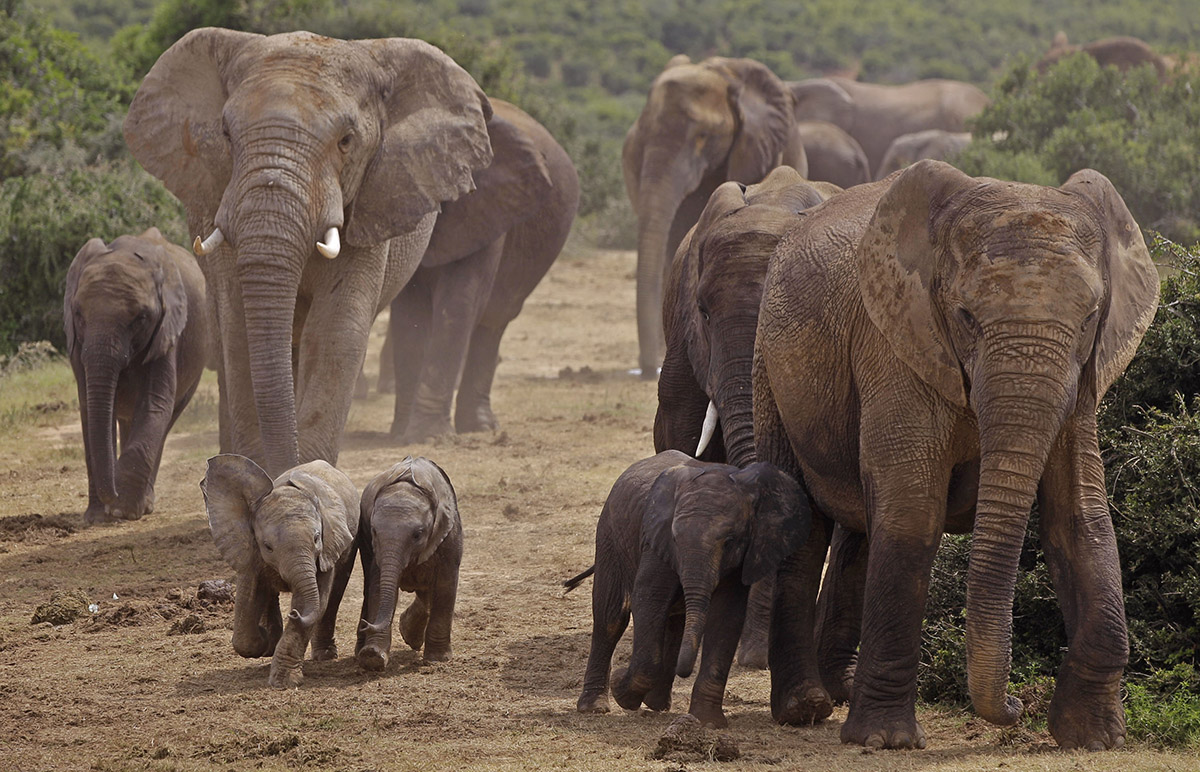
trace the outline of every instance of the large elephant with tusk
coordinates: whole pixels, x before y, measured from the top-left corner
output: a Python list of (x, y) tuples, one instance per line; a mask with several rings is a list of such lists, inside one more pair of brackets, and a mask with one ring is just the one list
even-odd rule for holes
[(424, 253), (441, 202), (455, 199), (474, 188), (473, 172), (489, 165), (492, 155), (486, 125), (492, 107), (474, 80), (445, 54), (424, 42), (406, 39), (343, 41), (302, 32), (268, 36), (204, 27), (188, 33), (161, 56), (138, 89), (124, 125), (126, 139), (136, 159), (183, 202), (209, 289), (210, 329), (215, 331), (221, 399), (221, 450), (253, 457), (272, 475), (311, 459), (335, 460), (372, 321), (411, 277)]

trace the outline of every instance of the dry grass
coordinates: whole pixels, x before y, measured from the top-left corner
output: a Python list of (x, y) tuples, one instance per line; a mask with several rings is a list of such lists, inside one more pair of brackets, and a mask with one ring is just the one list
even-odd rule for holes
[[(650, 454), (655, 387), (625, 375), (635, 358), (631, 253), (597, 253), (563, 257), (534, 295), (506, 338), (494, 397), (503, 432), (445, 439), (428, 445), (396, 448), (387, 438), (392, 399), (375, 395), (354, 405), (339, 465), (360, 485), (406, 453), (429, 455), (449, 472), (459, 493), (467, 540), (450, 662), (429, 664), (402, 648), (382, 675), (360, 673), (350, 658), (306, 665), (304, 686), (285, 693), (266, 688), (267, 660), (241, 660), (230, 647), (229, 606), (199, 606), (192, 600), (199, 581), (232, 576), (211, 545), (198, 486), (206, 458), (217, 450), (212, 374), (169, 442), (158, 486), (158, 511), (133, 524), (83, 529), (86, 477), (69, 369), (42, 373), (34, 396), (14, 397), (15, 381), (0, 381), (0, 406), (72, 401), (68, 407), (21, 413), (0, 446), (0, 769), (184, 770), (237, 769), (426, 770), (680, 770), (684, 765), (647, 759), (673, 714), (578, 715), (574, 709), (589, 644), (590, 608), (588, 588), (563, 597), (558, 583), (590, 564), (595, 520), (613, 479), (632, 461)], [(734, 670), (726, 703), (742, 758), (721, 768), (860, 770), (1195, 770), (1200, 758), (1140, 749), (1090, 755), (1057, 752), (1047, 736), (1011, 736), (966, 715), (921, 711), (931, 745), (926, 751), (872, 753), (838, 744), (841, 713), (813, 729), (782, 728), (770, 721), (766, 674)], [(56, 628), (29, 624), (33, 610), (58, 590), (80, 589), (101, 608), (95, 616)], [(339, 620), (339, 643), (350, 652), (362, 581), (355, 573)], [(686, 707), (689, 683), (676, 687), (675, 708)], [(186, 617), (191, 634), (169, 634)]]

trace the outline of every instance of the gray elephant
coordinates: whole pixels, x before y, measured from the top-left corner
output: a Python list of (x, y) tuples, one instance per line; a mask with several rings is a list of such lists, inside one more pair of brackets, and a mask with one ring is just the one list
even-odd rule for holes
[(372, 322), (411, 276), (423, 256), (441, 202), (454, 199), (473, 188), (472, 172), (488, 165), (492, 158), (485, 124), (491, 107), (476, 82), (441, 51), (421, 41), (401, 39), (342, 41), (302, 32), (265, 36), (215, 28), (193, 29), (161, 55), (137, 91), (124, 124), (125, 137), (136, 159), (184, 203), (208, 285), (210, 312), (218, 345), (222, 449), (256, 458), (272, 475), (316, 457), (335, 462)]
[(722, 707), (725, 686), (744, 617), (750, 585), (773, 574), (782, 558), (799, 545), (808, 529), (808, 507), (802, 490), (792, 478), (767, 464), (754, 463), (744, 469), (699, 461), (673, 449), (633, 464), (615, 482), (597, 522), (595, 565), (565, 584), (571, 589), (593, 572), (593, 632), (583, 690), (576, 706), (580, 712), (608, 712), (607, 692), (612, 655), (633, 614), (634, 634), (630, 664), (612, 675), (612, 694), (621, 707), (634, 710), (644, 703), (653, 710), (669, 709), (674, 676), (690, 676), (703, 638), (703, 657), (693, 687), (689, 712), (703, 722), (720, 727), (728, 725)]
[[(90, 524), (121, 519), (137, 519), (155, 509), (154, 485), (168, 432), (191, 399), (200, 380), (207, 357), (204, 277), (190, 253), (166, 240), (155, 227), (136, 235), (122, 235), (106, 245), (100, 238), (92, 238), (79, 250), (68, 271), (64, 299), (64, 321), (67, 349), (77, 384), (89, 486), (85, 522)], [(120, 429), (120, 457), (113, 423)]]
[(1065, 57), (1081, 52), (1088, 54), (1102, 67), (1112, 66), (1123, 72), (1139, 66), (1148, 65), (1153, 67), (1160, 81), (1165, 80), (1172, 68), (1169, 60), (1155, 52), (1150, 46), (1139, 38), (1128, 36), (1119, 36), (1100, 39), (1081, 45), (1071, 44), (1065, 33), (1060, 31), (1055, 37), (1051, 47), (1033, 66), (1038, 72), (1043, 74)]
[(840, 77), (809, 79), (788, 84), (795, 100), (795, 115), (802, 120), (819, 120), (833, 123), (849, 133), (861, 146), (867, 157), (873, 179), (890, 144), (897, 136), (934, 128), (957, 132), (966, 130), (966, 120), (978, 114), (990, 103), (987, 95), (972, 84), (947, 79), (928, 79), (895, 86), (860, 82)]
[[(211, 532), (219, 553), (237, 572), (232, 643), (236, 652), (245, 658), (272, 655), (269, 684), (281, 688), (297, 686), (303, 681), (302, 662), (311, 638), (313, 660), (336, 659), (337, 651), (333, 636), (338, 607), (353, 566), (355, 536), (359, 526), (357, 489), (347, 476), (321, 459), (285, 471), (274, 480), (251, 459), (233, 453), (211, 457), (201, 485)], [(291, 605), (285, 630), (279, 607), (279, 592), (291, 592)]]
[[(497, 429), (498, 422), (491, 408), (490, 393), (504, 331), (560, 253), (578, 208), (579, 188), (577, 173), (568, 155), (544, 127), (516, 106), (493, 99), (493, 114), (487, 125), (494, 156), (493, 164), (475, 175), (477, 190), (443, 206), (419, 270), (392, 303), (389, 332), (396, 397), (392, 434), (405, 444), (443, 434)], [(457, 399), (451, 426), (451, 405), (457, 387)]]
[(796, 132), (792, 98), (784, 83), (762, 64), (748, 59), (711, 58), (694, 64), (685, 56), (676, 56), (652, 84), (644, 109), (624, 140), (622, 164), (626, 188), (638, 220), (637, 313), (640, 374), (647, 379), (655, 378), (664, 350), (661, 314), (664, 277), (678, 244), (697, 219), (713, 191), (724, 181), (756, 183), (781, 162), (806, 173), (802, 142)]
[(969, 132), (952, 132), (939, 129), (930, 129), (903, 135), (893, 140), (882, 160), (876, 176), (877, 181), (920, 160), (926, 159), (950, 162), (970, 144), (973, 135)]
[(408, 457), (377, 476), (364, 489), (360, 504), (359, 541), (364, 579), (364, 597), (356, 647), (356, 660), (366, 670), (382, 670), (387, 666), (398, 591), (415, 592), (415, 601), (402, 613), (399, 625), (402, 638), (414, 650), (424, 649), (423, 658), (434, 662), (451, 658), (451, 629), (463, 548), (463, 536), (455, 491), (446, 473), (429, 459)]
[(814, 510), (810, 540), (779, 569), (770, 655), (773, 715), (783, 723), (807, 723), (829, 713), (812, 652), (813, 603), (830, 522), (864, 533), (870, 523), (861, 648), (842, 741), (884, 747), (923, 747), (926, 738), (913, 712), (923, 613), (933, 558), (943, 532), (973, 532), (966, 610), (968, 683), (975, 711), (990, 722), (1009, 726), (1020, 717), (1022, 702), (1007, 694), (1014, 585), (1031, 503), (1038, 500), (1042, 544), (1065, 618), (1069, 644), (1049, 709), (1048, 727), (1061, 747), (1119, 747), (1126, 736), (1119, 683), (1128, 654), (1119, 565), (1097, 440), (1096, 405), (1132, 357), (1156, 310), (1159, 281), (1138, 226), (1108, 179), (1093, 170), (1078, 171), (1059, 189), (970, 177), (939, 161), (922, 161), (884, 181), (856, 187), (808, 213), (781, 241), (768, 268), (755, 350), (754, 409), (757, 457), (803, 476)]
[(843, 129), (826, 121), (798, 120), (797, 128), (805, 149), (808, 165), (808, 179), (815, 181), (827, 181), (844, 189), (871, 180), (869, 162), (860, 144)]

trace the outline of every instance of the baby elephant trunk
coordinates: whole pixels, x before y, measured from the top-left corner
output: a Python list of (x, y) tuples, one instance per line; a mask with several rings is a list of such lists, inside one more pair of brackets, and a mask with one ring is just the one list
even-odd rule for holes
[(685, 625), (675, 671), (679, 677), (689, 677), (692, 673), (698, 653), (710, 603), (712, 588), (712, 582), (689, 580), (686, 576), (684, 580), (685, 618)]

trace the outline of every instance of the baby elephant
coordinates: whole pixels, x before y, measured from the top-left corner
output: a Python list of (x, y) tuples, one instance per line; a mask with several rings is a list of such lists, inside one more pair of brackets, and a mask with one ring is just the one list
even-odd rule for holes
[[(810, 511), (806, 494), (793, 479), (770, 464), (754, 463), (745, 468), (700, 461), (673, 449), (633, 464), (614, 484), (597, 523), (592, 642), (582, 692), (577, 704), (579, 712), (608, 712), (606, 692), (612, 654), (633, 613), (634, 635), (630, 665), (612, 676), (612, 694), (621, 707), (632, 710), (644, 703), (655, 711), (669, 708), (674, 675), (690, 676), (703, 635), (704, 652), (692, 692), (689, 712), (703, 722), (720, 728), (728, 725), (722, 707), (725, 684), (743, 624), (749, 585), (775, 573), (781, 560), (800, 545), (809, 532)], [(591, 568), (565, 584), (571, 589), (592, 572)]]
[[(303, 678), (301, 662), (312, 636), (314, 660), (331, 659), (337, 656), (333, 633), (338, 606), (353, 565), (354, 538), (358, 528), (358, 491), (346, 475), (322, 460), (305, 463), (283, 473), (273, 481), (253, 460), (233, 453), (210, 457), (202, 488), (212, 535), (222, 557), (237, 570), (233, 641), (234, 650), (243, 657), (261, 657), (273, 653), (268, 683), (277, 687), (299, 686)], [(279, 607), (279, 592), (291, 591), (291, 607), (284, 630)]]
[(383, 670), (388, 662), (393, 621), (399, 590), (415, 592), (416, 598), (402, 614), (398, 625), (404, 641), (414, 650), (424, 649), (425, 660), (448, 660), (451, 655), (451, 627), (463, 546), (463, 538), (455, 491), (445, 472), (429, 459), (409, 457), (372, 479), (362, 494), (359, 534), (364, 581), (364, 597), (356, 647), (358, 665), (367, 670)]
[[(77, 254), (68, 271), (64, 301), (64, 321), (67, 349), (77, 383), (89, 486), (89, 502), (84, 518), (87, 524), (137, 518), (154, 510), (154, 484), (168, 431), (189, 402), (199, 382), (206, 358), (205, 281), (191, 253), (166, 241), (157, 229), (151, 228), (137, 236), (123, 234), (108, 245), (98, 238), (90, 239)], [(120, 427), (120, 458), (113, 422)]]

